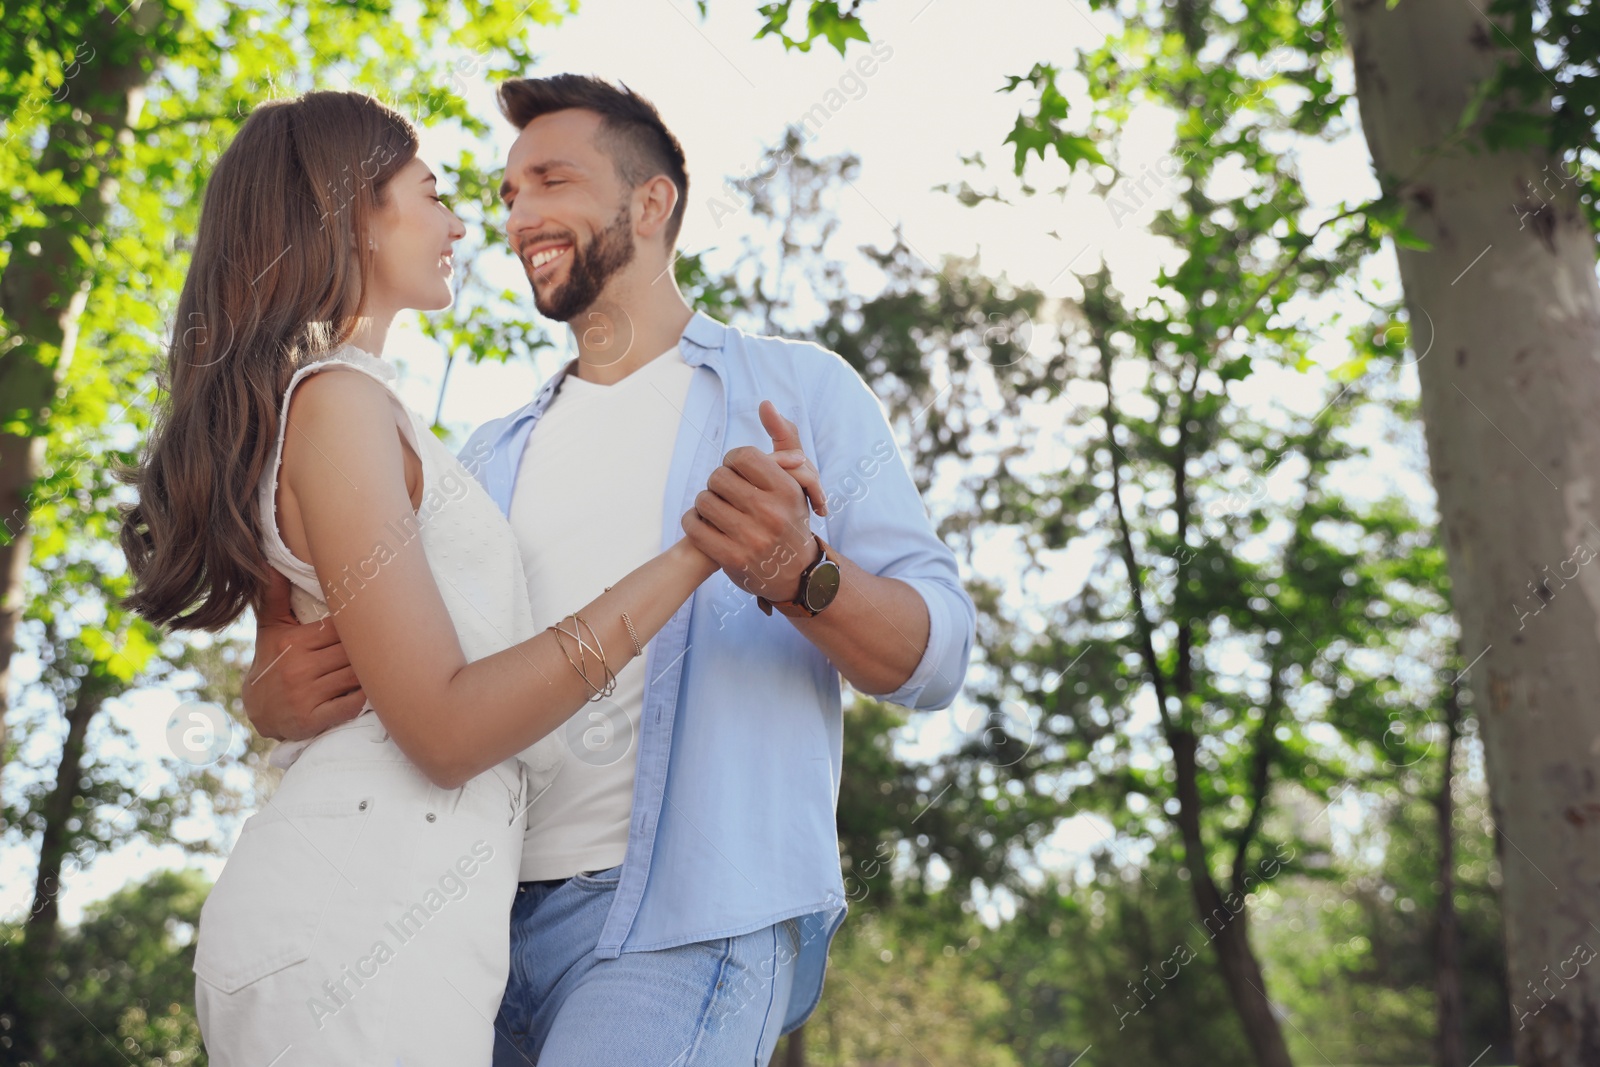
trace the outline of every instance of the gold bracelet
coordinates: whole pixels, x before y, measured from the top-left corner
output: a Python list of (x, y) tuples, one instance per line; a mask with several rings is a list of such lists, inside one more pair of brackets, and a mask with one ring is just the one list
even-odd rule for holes
[[(597, 689), (591, 701), (612, 695), (616, 686), (616, 677), (607, 664), (599, 638), (592, 626), (580, 615), (574, 613), (569, 616), (575, 621), (574, 631), (580, 626), (587, 629), (594, 644), (594, 649), (600, 660), (600, 666), (606, 680), (603, 686)], [(588, 646), (578, 633), (571, 634), (579, 640), (581, 649), (587, 650)], [(584, 662), (586, 671), (587, 661), (585, 655)]]
[(617, 683), (616, 675), (608, 666), (597, 634), (589, 623), (580, 616), (574, 614), (573, 618), (588, 630), (595, 643), (596, 649), (601, 661), (601, 668), (606, 676), (606, 681), (601, 696), (609, 697), (615, 690)]
[[(580, 660), (586, 681), (588, 681), (588, 673), (587, 655), (591, 646), (583, 638), (578, 626), (576, 615), (569, 615), (563, 617), (575, 619), (572, 631), (560, 631), (574, 638), (578, 643), (580, 651)], [(596, 699), (600, 690), (591, 680), (589, 683), (594, 692), (590, 699)], [(605, 669), (602, 660), (602, 675)]]
[(592, 690), (597, 689), (587, 676), (586, 672), (571, 656), (570, 652), (561, 639), (561, 635), (575, 636), (555, 625), (550, 625), (545, 629), (556, 632), (558, 645), (574, 669)]
[[(633, 625), (627, 613), (622, 611), (621, 616), (633, 645), (636, 656), (643, 655), (643, 649)], [(614, 586), (606, 586), (604, 591), (609, 592)]]
[[(636, 656), (642, 656), (644, 652), (643, 648), (636, 631), (627, 613), (622, 611), (621, 616), (633, 645)], [(609, 592), (614, 586), (606, 586), (604, 591)]]
[[(608, 678), (608, 686), (604, 689), (597, 687), (587, 675), (587, 645), (579, 633), (565, 630), (558, 626), (546, 627), (558, 633), (557, 640), (565, 655), (592, 691), (589, 701), (594, 701), (610, 693), (614, 688), (614, 682)], [(559, 634), (572, 637), (579, 642), (581, 663), (573, 661), (569, 651), (561, 640)], [(602, 668), (609, 676), (610, 672), (602, 662)]]

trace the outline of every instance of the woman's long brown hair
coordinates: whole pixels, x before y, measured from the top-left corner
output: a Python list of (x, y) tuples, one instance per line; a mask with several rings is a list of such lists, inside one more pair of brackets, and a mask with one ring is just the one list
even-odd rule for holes
[(257, 513), (258, 484), (276, 442), (282, 396), (291, 376), (309, 355), (347, 340), (356, 324), (372, 262), (369, 238), (373, 210), (381, 203), (385, 185), (417, 153), (416, 131), (401, 114), (360, 93), (318, 91), (257, 107), (217, 162), (207, 185), (192, 260), (181, 294), (162, 383), (166, 390), (140, 463), (119, 473), (138, 493), (138, 503), (123, 507), (120, 540), (135, 586), (123, 603), (155, 624), (190, 629), (219, 630), (259, 603), (269, 571), (260, 546), (261, 523), (275, 520)]

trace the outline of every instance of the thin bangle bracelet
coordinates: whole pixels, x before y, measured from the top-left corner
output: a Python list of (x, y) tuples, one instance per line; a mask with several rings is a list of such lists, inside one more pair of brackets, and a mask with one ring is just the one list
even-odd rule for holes
[(580, 675), (592, 691), (589, 701), (593, 702), (614, 692), (616, 682), (614, 675), (602, 660), (601, 667), (606, 676), (606, 682), (603, 687), (597, 686), (587, 677), (587, 656), (585, 650), (587, 645), (579, 633), (565, 630), (558, 626), (553, 625), (546, 628), (553, 630), (559, 635), (571, 636), (579, 643), (582, 666), (571, 658), (570, 652), (558, 635), (557, 642), (573, 667)]
[(633, 645), (636, 657), (643, 654), (643, 649), (640, 641), (631, 620), (626, 612), (622, 612), (621, 616)]
[[(602, 689), (593, 699), (598, 699), (603, 696), (610, 696), (616, 688), (616, 674), (608, 667), (602, 645), (594, 628), (580, 615), (574, 613), (570, 616), (575, 620), (575, 630), (579, 625), (588, 630), (593, 641), (595, 650), (600, 660), (600, 666), (606, 680)], [(580, 645), (583, 643), (580, 636)]]
[[(621, 616), (633, 645), (636, 656), (643, 655), (643, 648), (629, 616), (626, 612), (622, 612)], [(604, 591), (609, 592), (613, 587), (608, 585)]]
[(569, 650), (561, 639), (562, 635), (573, 636), (556, 625), (550, 625), (545, 628), (555, 632), (558, 645), (573, 668), (580, 676), (591, 690), (596, 689), (593, 682), (589, 680), (586, 673), (572, 657)]

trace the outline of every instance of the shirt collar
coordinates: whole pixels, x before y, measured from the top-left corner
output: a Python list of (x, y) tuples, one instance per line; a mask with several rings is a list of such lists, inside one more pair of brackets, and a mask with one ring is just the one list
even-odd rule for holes
[(680, 349), (689, 365), (698, 365), (723, 349), (729, 327), (702, 311), (696, 310), (687, 324), (680, 339)]
[[(693, 367), (709, 361), (716, 370), (720, 362), (715, 355), (723, 349), (729, 327), (702, 311), (696, 310), (686, 325), (679, 341), (679, 349), (686, 363)], [(530, 410), (538, 410), (554, 395), (567, 375), (576, 367), (578, 360), (576, 356), (567, 361), (545, 384), (535, 398)]]

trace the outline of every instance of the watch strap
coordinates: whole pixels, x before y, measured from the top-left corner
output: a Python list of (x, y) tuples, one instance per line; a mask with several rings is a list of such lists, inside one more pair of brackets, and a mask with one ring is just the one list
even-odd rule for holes
[(797, 596), (793, 599), (781, 601), (773, 601), (757, 594), (756, 600), (764, 613), (770, 616), (775, 608), (781, 613), (789, 617), (813, 617), (820, 613), (811, 610), (805, 602), (808, 581), (813, 570), (824, 561), (829, 559), (830, 548), (822, 538), (813, 531), (813, 535), (820, 549), (819, 555), (801, 574)]

